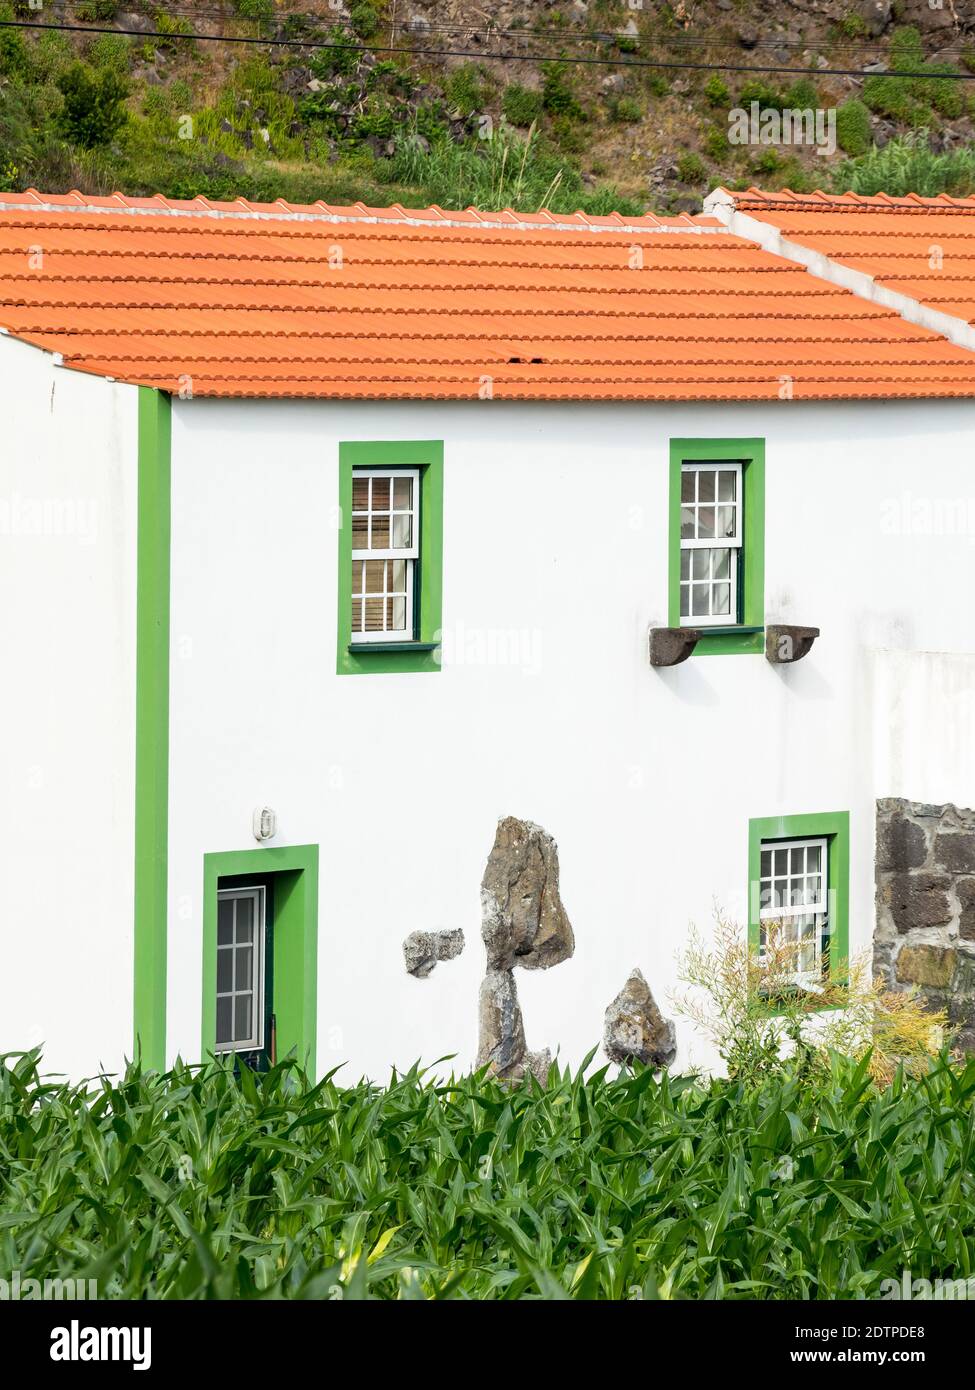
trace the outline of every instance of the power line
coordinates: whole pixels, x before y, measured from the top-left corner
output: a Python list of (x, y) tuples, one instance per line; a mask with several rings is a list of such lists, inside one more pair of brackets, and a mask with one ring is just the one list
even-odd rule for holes
[(276, 39), (253, 36), (227, 36), (124, 29), (102, 26), (83, 26), (0, 19), (0, 27), (85, 34), (106, 34), (167, 41), (214, 42), (223, 44), (381, 54), (398, 54), (410, 57), (454, 57), (484, 60), (524, 62), (555, 62), (579, 66), (610, 66), (619, 70), (629, 68), (660, 70), (751, 73), (805, 76), (840, 76), (858, 78), (869, 76), (889, 78), (961, 81), (975, 81), (975, 73), (950, 73), (934, 71), (886, 70), (865, 73), (863, 69), (825, 68), (810, 69), (796, 66), (719, 63), (567, 56), (559, 54), (488, 53), (478, 50), (450, 49), (336, 42), (313, 39)]

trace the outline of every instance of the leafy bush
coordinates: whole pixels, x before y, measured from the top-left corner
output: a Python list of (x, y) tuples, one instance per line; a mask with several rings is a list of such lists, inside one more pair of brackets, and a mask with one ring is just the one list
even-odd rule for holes
[(958, 197), (975, 193), (975, 147), (963, 146), (941, 153), (932, 150), (926, 132), (920, 131), (889, 142), (883, 149), (872, 149), (857, 158), (844, 161), (834, 174), (834, 186), (840, 191), (847, 190), (866, 195), (885, 192), (894, 197), (914, 192), (922, 196), (935, 196), (943, 191)]
[(120, 6), (120, 0), (86, 0), (86, 3), (78, 5), (76, 13), (79, 20), (85, 23), (97, 23), (115, 20)]
[(273, 18), (274, 12), (274, 5), (273, 0), (233, 0), (234, 9), (237, 15), (245, 19), (266, 20)]
[(889, 1085), (899, 1065), (914, 1073), (924, 1073), (945, 1043), (947, 1013), (927, 1011), (915, 994), (890, 992), (881, 982), (871, 980), (865, 960), (832, 961), (832, 979), (807, 987), (797, 987), (795, 946), (789, 944), (773, 922), (766, 930), (765, 949), (760, 956), (737, 925), (719, 916), (713, 944), (708, 947), (695, 931), (679, 959), (680, 980), (689, 988), (675, 998), (675, 1008), (710, 1039), (732, 1079), (755, 1085), (771, 1075), (797, 1074), (808, 1078), (829, 1073), (831, 1051), (865, 1061), (876, 1082)]
[(637, 99), (627, 95), (622, 95), (611, 104), (610, 111), (613, 120), (622, 123), (637, 123), (642, 120), (644, 113), (643, 106)]
[(877, 1297), (883, 1279), (965, 1274), (975, 1261), (975, 1175), (970, 1160), (975, 1063), (954, 1071), (945, 1058), (913, 1083), (900, 1075), (883, 1091), (870, 1082), (867, 1057), (857, 1064), (836, 1055), (817, 1084), (788, 1072), (749, 1088), (738, 1082), (598, 1071), (588, 1079), (552, 1068), (545, 1091), (533, 1082), (513, 1090), (478, 1075), (435, 1082), (415, 1068), (383, 1089), (364, 1082), (342, 1089), (330, 1075), (314, 1086), (290, 1063), (235, 1079), (229, 1066), (177, 1067), (162, 1076), (135, 1068), (81, 1088), (41, 1076), (32, 1052), (0, 1063), (0, 1219), (4, 1268), (20, 1268), (23, 1277), (97, 1278), (101, 1297), (464, 1299), (824, 1299)]
[(449, 104), (466, 117), (483, 110), (487, 99), (487, 94), (478, 67), (472, 63), (464, 63), (449, 74), (444, 85), (445, 94)]
[(543, 79), (542, 98), (544, 109), (552, 115), (563, 115), (570, 119), (581, 119), (584, 114), (571, 85), (568, 65), (561, 62), (553, 61), (542, 64), (542, 75)]
[(706, 167), (700, 156), (692, 152), (686, 152), (681, 154), (678, 160), (678, 177), (682, 183), (693, 184), (701, 182), (706, 176)]
[(542, 93), (527, 88), (517, 83), (510, 83), (505, 89), (502, 99), (502, 111), (508, 121), (518, 127), (527, 128), (538, 120), (542, 113)]
[(406, 139), (398, 142), (392, 164), (392, 178), (419, 191), (422, 201), (450, 208), (463, 208), (470, 205), (490, 210), (509, 206), (524, 211), (537, 211), (544, 207), (556, 212), (588, 211), (599, 215), (615, 210), (624, 215), (641, 215), (644, 206), (634, 199), (620, 196), (614, 188), (602, 189), (598, 196), (586, 193), (578, 169), (548, 148), (535, 131), (523, 140), (511, 128), (503, 128), (490, 140), (478, 140), (459, 145), (441, 136), (425, 148), (414, 136), (421, 131), (415, 128)]
[(360, 2), (353, 5), (350, 12), (350, 22), (353, 29), (360, 39), (367, 40), (375, 35), (379, 27), (379, 18), (374, 7), (365, 0), (360, 0)]
[(64, 97), (64, 104), (59, 119), (60, 130), (74, 143), (84, 148), (91, 148), (110, 143), (126, 122), (126, 112), (123, 104), (128, 94), (128, 86), (124, 78), (109, 68), (95, 72), (80, 61), (74, 63), (58, 77), (57, 84)]
[(872, 137), (869, 111), (865, 104), (852, 97), (838, 107), (836, 117), (836, 132), (838, 146), (849, 156), (858, 156), (864, 153), (871, 147)]
[(704, 94), (710, 106), (719, 107), (729, 106), (730, 101), (730, 92), (726, 82), (717, 74), (713, 74), (704, 85)]

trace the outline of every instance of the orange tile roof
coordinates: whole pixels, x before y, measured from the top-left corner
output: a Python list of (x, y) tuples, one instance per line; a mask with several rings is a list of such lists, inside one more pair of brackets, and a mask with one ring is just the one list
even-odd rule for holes
[(768, 193), (752, 188), (743, 193), (730, 192), (736, 210), (774, 227), (789, 241), (825, 255), (840, 265), (872, 276), (878, 284), (970, 323), (975, 322), (975, 197), (957, 199), (945, 194), (936, 197), (841, 194), (776, 192)]
[(509, 399), (774, 400), (790, 392), (795, 399), (975, 396), (975, 354), (728, 232), (715, 217), (637, 218), (391, 208), (304, 206), (69, 195), (49, 195), (0, 193), (0, 327), (18, 338), (61, 355), (65, 366), (126, 381), (204, 396), (464, 399), (486, 394)]

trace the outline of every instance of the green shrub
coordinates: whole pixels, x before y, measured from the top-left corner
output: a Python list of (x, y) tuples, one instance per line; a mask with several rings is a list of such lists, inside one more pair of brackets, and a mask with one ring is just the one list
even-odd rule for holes
[(727, 107), (730, 102), (730, 91), (724, 79), (717, 74), (712, 74), (704, 85), (704, 94), (709, 104), (715, 107)]
[[(26, 40), (16, 28), (0, 27), (0, 74), (8, 75), (29, 76), (31, 68), (30, 54)], [(0, 20), (12, 20), (14, 16), (13, 11), (9, 5), (0, 3)]]
[(814, 109), (819, 107), (819, 95), (816, 86), (810, 79), (804, 77), (798, 79), (788, 90), (783, 99), (783, 109)]
[(450, 72), (443, 86), (448, 103), (456, 110), (466, 117), (483, 110), (487, 100), (487, 93), (478, 67), (472, 63), (465, 63)]
[(88, 0), (78, 6), (76, 12), (76, 17), (84, 23), (100, 23), (115, 20), (120, 6), (120, 0)]
[(852, 97), (838, 107), (836, 117), (836, 128), (837, 142), (841, 150), (851, 156), (858, 156), (866, 152), (872, 145), (872, 136), (869, 109), (860, 101)]
[(261, 21), (273, 18), (274, 12), (274, 5), (273, 0), (233, 0), (234, 9), (237, 15), (243, 18)]
[(350, 22), (353, 29), (360, 39), (367, 40), (375, 35), (379, 27), (379, 18), (374, 7), (365, 0), (360, 0), (360, 3), (353, 4), (350, 13)]
[(542, 101), (544, 109), (552, 115), (562, 115), (571, 120), (581, 119), (584, 114), (571, 85), (568, 64), (554, 61), (543, 63), (541, 68), (543, 80)]
[(508, 121), (515, 126), (526, 128), (539, 119), (542, 113), (542, 96), (540, 92), (529, 89), (517, 83), (510, 83), (505, 89), (502, 99), (502, 111)]
[(893, 196), (902, 196), (912, 192), (924, 196), (935, 196), (944, 192), (957, 196), (967, 196), (975, 191), (975, 148), (964, 145), (940, 154), (932, 150), (924, 130), (891, 141), (882, 149), (872, 149), (857, 158), (844, 161), (835, 172), (834, 185), (840, 192), (848, 190), (865, 195), (885, 192)]
[(697, 184), (706, 178), (706, 166), (698, 154), (691, 152), (683, 152), (678, 159), (678, 179), (685, 184)]
[(95, 71), (80, 61), (74, 63), (59, 76), (56, 82), (65, 100), (59, 119), (59, 126), (65, 136), (74, 143), (84, 148), (91, 148), (110, 143), (126, 122), (124, 102), (128, 94), (128, 83), (117, 73), (109, 69)]
[(633, 97), (623, 94), (610, 104), (610, 113), (613, 120), (622, 123), (638, 123), (643, 119), (644, 109), (640, 101)]
[(366, 1082), (341, 1087), (331, 1074), (315, 1086), (289, 1061), (260, 1076), (222, 1064), (145, 1074), (137, 1066), (78, 1088), (39, 1073), (35, 1052), (0, 1063), (0, 1212), (5, 1264), (27, 1277), (97, 1277), (106, 1296), (124, 1299), (329, 1298), (424, 1299), (873, 1299), (907, 1267), (917, 1279), (971, 1269), (975, 1247), (975, 1175), (970, 1158), (975, 1062), (954, 1069), (943, 1057), (915, 1081), (901, 1075), (882, 1088), (869, 1075), (869, 1055), (855, 1063), (837, 1054), (814, 1080), (798, 1065), (754, 1084), (602, 1068), (588, 1078), (552, 1067), (547, 1084), (506, 1087), (484, 1075), (436, 1079), (414, 1068), (382, 1087)]
[(94, 67), (110, 69), (120, 73), (127, 72), (130, 56), (130, 41), (125, 35), (103, 34), (94, 38), (88, 47), (87, 56), (88, 60)]
[(720, 161), (727, 157), (732, 147), (729, 145), (727, 128), (716, 125), (710, 125), (705, 131), (703, 143), (706, 152), (712, 159)]

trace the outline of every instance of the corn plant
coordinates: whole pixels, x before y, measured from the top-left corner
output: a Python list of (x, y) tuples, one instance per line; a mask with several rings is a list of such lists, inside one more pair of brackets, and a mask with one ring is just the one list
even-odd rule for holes
[(482, 1074), (441, 1079), (416, 1067), (381, 1087), (365, 1082), (343, 1088), (332, 1074), (314, 1084), (289, 1060), (258, 1076), (219, 1062), (156, 1074), (138, 1066), (79, 1086), (42, 1075), (37, 1052), (8, 1055), (0, 1065), (0, 1277), (95, 1279), (101, 1298), (434, 1299), (833, 1298), (871, 1296), (887, 1276), (967, 1277), (975, 1271), (975, 1062), (958, 1068), (944, 1055), (919, 1077), (899, 1073), (886, 1089), (871, 1081), (868, 1055), (856, 1063), (837, 1055), (815, 1084), (785, 1071), (758, 1084), (633, 1072), (551, 1070), (547, 1086), (506, 1087)]

